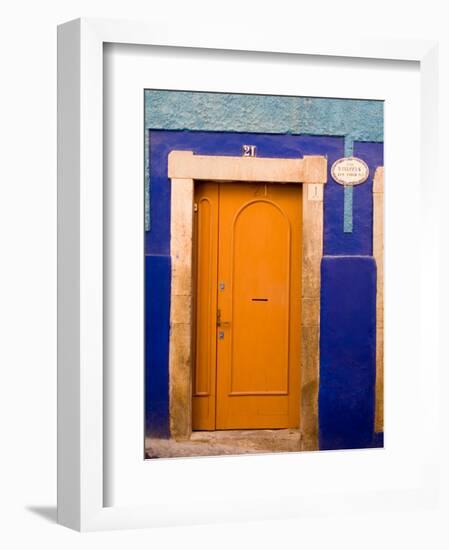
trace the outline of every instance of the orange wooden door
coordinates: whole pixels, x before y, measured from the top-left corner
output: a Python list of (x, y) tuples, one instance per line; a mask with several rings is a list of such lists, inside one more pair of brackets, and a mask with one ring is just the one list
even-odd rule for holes
[[(193, 429), (243, 429), (299, 427), (299, 417), (301, 282), (301, 187), (297, 185), (234, 183), (198, 185), (197, 252), (196, 358)], [(210, 203), (215, 205), (213, 219), (202, 213), (201, 203), (205, 192)], [(202, 398), (200, 380), (208, 380), (207, 399)], [(207, 281), (208, 274), (215, 280), (215, 287)], [(201, 248), (207, 242), (207, 258)], [(202, 234), (207, 225), (207, 236)]]

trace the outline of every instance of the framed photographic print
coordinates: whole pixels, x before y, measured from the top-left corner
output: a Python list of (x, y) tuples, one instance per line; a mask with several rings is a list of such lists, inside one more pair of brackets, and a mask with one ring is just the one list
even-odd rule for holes
[[(437, 463), (435, 409), (431, 403), (437, 387), (438, 354), (430, 361), (418, 351), (437, 338), (437, 327), (426, 322), (437, 312), (434, 205), (436, 180), (428, 146), (437, 139), (432, 81), (437, 71), (434, 43), (378, 41), (354, 44), (296, 39), (292, 42), (253, 34), (250, 45), (243, 36), (228, 40), (212, 33), (195, 42), (179, 27), (164, 32), (150, 24), (79, 19), (59, 27), (59, 200), (58, 511), (61, 524), (83, 530), (282, 517), (358, 509), (407, 508), (436, 501), (437, 479), (422, 475), (424, 467)], [(414, 432), (422, 427), (420, 447), (410, 454)]]

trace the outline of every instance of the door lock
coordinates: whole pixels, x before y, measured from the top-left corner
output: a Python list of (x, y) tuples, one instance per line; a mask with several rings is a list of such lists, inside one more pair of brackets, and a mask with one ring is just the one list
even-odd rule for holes
[(216, 323), (218, 327), (227, 327), (231, 325), (230, 321), (223, 321), (221, 318), (221, 310), (217, 308), (217, 312)]

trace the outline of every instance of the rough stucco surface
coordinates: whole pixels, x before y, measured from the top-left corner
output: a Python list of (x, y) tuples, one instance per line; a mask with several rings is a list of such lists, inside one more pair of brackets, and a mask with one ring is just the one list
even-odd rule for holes
[(321, 133), (331, 135), (345, 135), (352, 141), (383, 141), (383, 101), (316, 98), (297, 98), (301, 111), (299, 132), (304, 133)]
[(147, 127), (155, 129), (200, 130), (215, 130), (245, 132), (283, 133), (293, 133), (300, 125), (301, 108), (298, 98), (269, 96), (191, 92), (146, 91), (145, 97), (146, 101), (145, 110)]
[(332, 135), (349, 135), (352, 140), (379, 141), (383, 140), (383, 102), (377, 101), (254, 95), (146, 90), (145, 95), (145, 116), (146, 128), (158, 129), (235, 131), (239, 132), (294, 133)]
[(149, 139), (149, 129), (217, 131), (228, 132), (243, 132), (345, 136), (345, 155), (352, 154), (352, 142), (357, 141), (381, 142), (383, 138), (383, 101), (378, 101), (255, 95), (157, 90), (145, 90), (145, 161), (146, 179), (145, 196), (146, 200), (145, 213), (146, 230), (150, 228), (149, 204), (150, 192), (148, 151)]

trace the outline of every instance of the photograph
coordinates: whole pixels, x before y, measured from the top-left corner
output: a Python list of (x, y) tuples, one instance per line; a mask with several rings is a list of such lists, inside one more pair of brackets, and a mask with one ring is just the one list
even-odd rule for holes
[(383, 448), (383, 321), (384, 101), (378, 100), (145, 89), (143, 126), (145, 147), (142, 174), (144, 199), (145, 339), (145, 432), (144, 455), (146, 459), (375, 448)]

